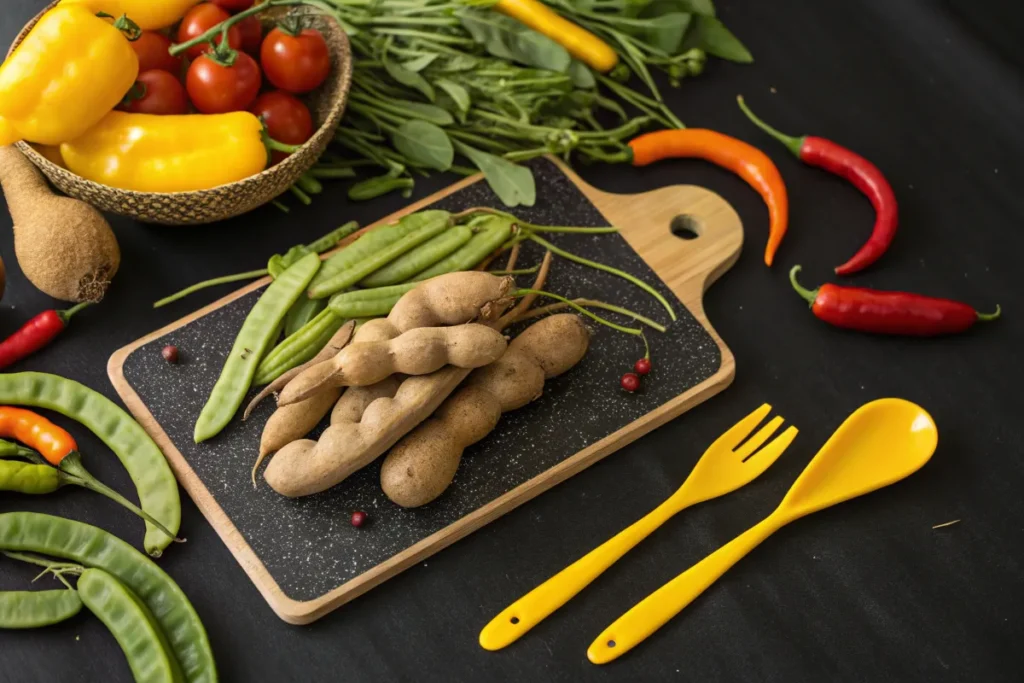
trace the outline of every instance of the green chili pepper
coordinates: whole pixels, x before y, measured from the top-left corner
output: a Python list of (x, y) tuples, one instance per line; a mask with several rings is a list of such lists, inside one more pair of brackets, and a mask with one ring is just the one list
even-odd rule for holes
[(289, 311), (285, 319), (283, 333), (286, 338), (294, 334), (301, 328), (312, 320), (326, 308), (327, 301), (323, 299), (311, 299), (303, 295), (292, 307)]
[(119, 459), (128, 472), (137, 489), (141, 509), (157, 520), (174, 535), (169, 536), (148, 521), (144, 547), (151, 555), (158, 556), (173, 540), (180, 528), (181, 509), (177, 482), (162, 452), (153, 440), (133, 418), (106, 397), (74, 381), (46, 373), (23, 372), (0, 375), (0, 404), (38, 407), (55, 411), (84, 425), (105, 443)]
[(330, 309), (325, 309), (304, 326), (277, 345), (262, 361), (257, 369), (253, 384), (260, 385), (268, 384), (284, 373), (314, 357), (327, 343), (344, 323), (346, 319), (339, 316)]
[(18, 591), (0, 592), (0, 629), (33, 629), (53, 625), (74, 617), (81, 610), (82, 602), (76, 590), (61, 589), (44, 591)]
[(19, 444), (0, 439), (0, 458), (26, 458), (43, 462), (40, 456), (34, 451)]
[(380, 288), (359, 290), (337, 294), (330, 300), (329, 309), (339, 316), (346, 318), (368, 318), (386, 316), (404, 294), (416, 287), (419, 283), (414, 282)]
[(216, 667), (206, 632), (197, 614), (185, 595), (173, 580), (153, 562), (123, 541), (103, 530), (83, 523), (43, 514), (28, 512), (0, 513), (0, 549), (40, 553), (73, 561), (108, 572), (134, 592), (150, 611), (165, 635), (187, 681), (191, 683), (215, 683), (217, 679)]
[[(391, 243), (345, 269), (311, 287), (309, 293), (312, 298), (322, 298), (352, 286), (370, 274), (407, 252), (429, 240), (447, 229), (449, 225), (448, 216), (430, 221), (396, 241)], [(348, 249), (339, 252), (344, 255)], [(373, 236), (372, 231), (366, 236)]]
[(9, 491), (32, 495), (41, 495), (51, 493), (57, 490), (61, 484), (59, 471), (49, 465), (35, 464), (12, 460), (1, 460), (0, 465), (0, 491)]
[(316, 287), (344, 271), (371, 257), (380, 250), (398, 241), (427, 224), (439, 218), (448, 219), (451, 214), (445, 211), (429, 210), (415, 213), (404, 217), (396, 223), (379, 227), (364, 234), (347, 247), (327, 259), (313, 281), (312, 288)]
[(227, 425), (239, 408), (250, 385), (260, 361), (275, 338), (275, 334), (289, 309), (302, 294), (313, 278), (320, 266), (319, 256), (311, 253), (302, 258), (287, 270), (266, 289), (246, 318), (223, 367), (220, 375), (195, 425), (194, 440), (198, 443), (213, 437)]
[(360, 286), (370, 288), (383, 287), (404, 282), (450, 255), (467, 243), (473, 236), (473, 231), (468, 225), (459, 225), (445, 231), (389, 263), (362, 280)]
[(443, 274), (472, 269), (480, 263), (507, 241), (511, 237), (514, 221), (507, 217), (498, 215), (484, 217), (473, 224), (480, 226), (479, 231), (461, 248), (424, 271), (414, 277), (414, 281), (422, 281)]
[(81, 601), (110, 631), (122, 648), (136, 681), (140, 683), (171, 683), (182, 680), (181, 668), (162, 631), (148, 608), (132, 591), (106, 571), (91, 568), (83, 570), (77, 585)]

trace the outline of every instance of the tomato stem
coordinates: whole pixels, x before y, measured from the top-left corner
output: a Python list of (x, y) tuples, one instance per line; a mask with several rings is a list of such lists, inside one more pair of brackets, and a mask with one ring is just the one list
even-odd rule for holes
[(305, 0), (267, 0), (240, 12), (212, 27), (203, 33), (183, 43), (172, 45), (168, 52), (173, 56), (177, 56), (189, 48), (202, 43), (210, 43), (215, 39), (219, 32), (222, 36), (222, 45), (226, 44), (228, 29), (248, 17), (259, 13), (269, 8), (280, 6), (311, 5), (315, 6), (326, 14), (335, 14), (329, 7), (322, 4)]

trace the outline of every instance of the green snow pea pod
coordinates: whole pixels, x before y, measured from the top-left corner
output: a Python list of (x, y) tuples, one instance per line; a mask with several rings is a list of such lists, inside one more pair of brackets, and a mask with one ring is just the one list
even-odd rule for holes
[(110, 574), (100, 569), (89, 569), (82, 571), (77, 587), (82, 603), (111, 631), (124, 653), (137, 683), (175, 683), (182, 680), (181, 669), (162, 631), (147, 607), (132, 591)]
[(333, 296), (329, 304), (329, 309), (339, 316), (346, 318), (369, 318), (387, 315), (404, 294), (416, 287), (419, 283), (413, 282), (385, 287), (341, 293)]
[(432, 266), (416, 275), (413, 280), (417, 282), (429, 279), (438, 275), (460, 271), (470, 270), (479, 264), (511, 237), (514, 221), (503, 216), (492, 216), (476, 223), (479, 227), (479, 231), (461, 248)]
[(253, 384), (262, 385), (271, 383), (281, 375), (314, 357), (327, 343), (346, 320), (328, 308), (322, 311), (312, 320), (293, 334), (289, 336), (268, 353), (257, 369)]
[(383, 287), (404, 282), (450, 255), (469, 242), (473, 235), (473, 231), (468, 225), (459, 225), (445, 231), (379, 269), (361, 281), (360, 286), (370, 288)]
[(57, 624), (77, 615), (82, 608), (82, 602), (76, 590), (61, 589), (44, 591), (18, 591), (0, 592), (0, 629), (32, 629)]
[[(396, 223), (382, 226), (367, 232), (350, 244), (327, 259), (312, 283), (311, 290), (316, 289), (339, 274), (352, 268), (375, 255), (379, 251), (400, 240), (431, 222), (442, 218), (446, 220), (452, 215), (447, 211), (429, 210), (407, 215)], [(317, 298), (322, 298), (333, 292), (326, 292)]]
[(439, 218), (426, 224), (387, 246), (377, 251), (367, 258), (310, 289), (310, 296), (314, 298), (325, 297), (350, 287), (377, 270), (409, 251), (448, 229), (450, 221), (446, 218)]
[(29, 463), (13, 460), (0, 460), (0, 491), (9, 491), (32, 495), (41, 495), (54, 492), (60, 487), (61, 483), (59, 470), (48, 465)]
[(221, 373), (195, 425), (194, 440), (198, 443), (213, 437), (223, 429), (237, 412), (251, 383), (261, 359), (276, 336), (287, 312), (303, 293), (320, 267), (318, 254), (311, 253), (303, 257), (274, 280), (263, 293), (246, 318), (222, 369)]
[[(106, 444), (119, 459), (128, 472), (137, 489), (141, 509), (157, 520), (175, 536), (179, 530), (181, 509), (177, 482), (161, 450), (140, 425), (126, 412), (104, 396), (75, 381), (47, 373), (23, 372), (0, 375), (0, 404), (37, 407), (55, 411), (84, 425)], [(147, 521), (144, 547), (149, 554), (158, 556), (174, 539)]]
[(286, 317), (284, 327), (284, 334), (286, 338), (294, 334), (300, 329), (312, 320), (326, 308), (327, 302), (322, 299), (311, 299), (303, 295), (292, 307), (289, 311)]
[(88, 567), (102, 570), (115, 577), (128, 588), (144, 603), (163, 632), (186, 680), (190, 683), (216, 683), (217, 677), (216, 666), (205, 629), (190, 602), (175, 582), (151, 560), (120, 539), (97, 527), (55, 516), (29, 512), (0, 513), (0, 550), (32, 552), (75, 561)]

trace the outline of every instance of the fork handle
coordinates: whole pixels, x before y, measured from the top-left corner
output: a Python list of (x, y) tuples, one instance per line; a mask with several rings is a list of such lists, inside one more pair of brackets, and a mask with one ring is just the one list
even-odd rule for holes
[(593, 581), (609, 567), (674, 515), (686, 508), (690, 504), (674, 495), (644, 517), (525, 595), (497, 615), (481, 632), (479, 638), (480, 645), (487, 650), (498, 650), (514, 642), (563, 605)]
[(638, 645), (686, 607), (737, 562), (783, 525), (774, 514), (736, 538), (651, 594), (620, 617), (594, 640), (587, 652), (589, 660), (596, 664), (603, 664), (614, 660)]

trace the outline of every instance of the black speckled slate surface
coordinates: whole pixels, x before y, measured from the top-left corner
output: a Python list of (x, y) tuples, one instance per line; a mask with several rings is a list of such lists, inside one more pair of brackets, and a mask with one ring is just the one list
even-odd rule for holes
[[(495, 432), (467, 451), (452, 487), (437, 501), (420, 509), (404, 510), (388, 501), (379, 488), (379, 460), (330, 491), (293, 501), (277, 495), (264, 482), (254, 491), (249, 480), (262, 429), (274, 406), (266, 400), (244, 424), (237, 417), (217, 438), (199, 445), (192, 443), (193, 426), (244, 319), (262, 290), (253, 292), (137, 349), (124, 362), (124, 376), (287, 595), (298, 602), (314, 599), (352, 579), (711, 377), (720, 368), (720, 353), (713, 339), (619, 235), (556, 235), (557, 244), (580, 255), (614, 265), (655, 285), (672, 303), (679, 317), (665, 335), (649, 334), (654, 369), (639, 393), (627, 394), (619, 388), (619, 379), (644, 352), (641, 340), (595, 325), (591, 349), (579, 366), (546, 384), (544, 397), (525, 408), (505, 415)], [(646, 293), (614, 276), (556, 258), (546, 289), (571, 297), (584, 296), (618, 303), (647, 316), (667, 323), (666, 311)], [(534, 163), (539, 189), (535, 208), (515, 210), (522, 219), (539, 224), (599, 226), (607, 222), (555, 165), (541, 159)], [(501, 206), (482, 181), (446, 197), (432, 207), (455, 211), (478, 205)], [(533, 244), (523, 249), (519, 267), (537, 264), (543, 252)], [(181, 363), (169, 366), (159, 352), (168, 343), (180, 348)], [(351, 511), (359, 509), (368, 513), (371, 522), (359, 530), (349, 525)]]

